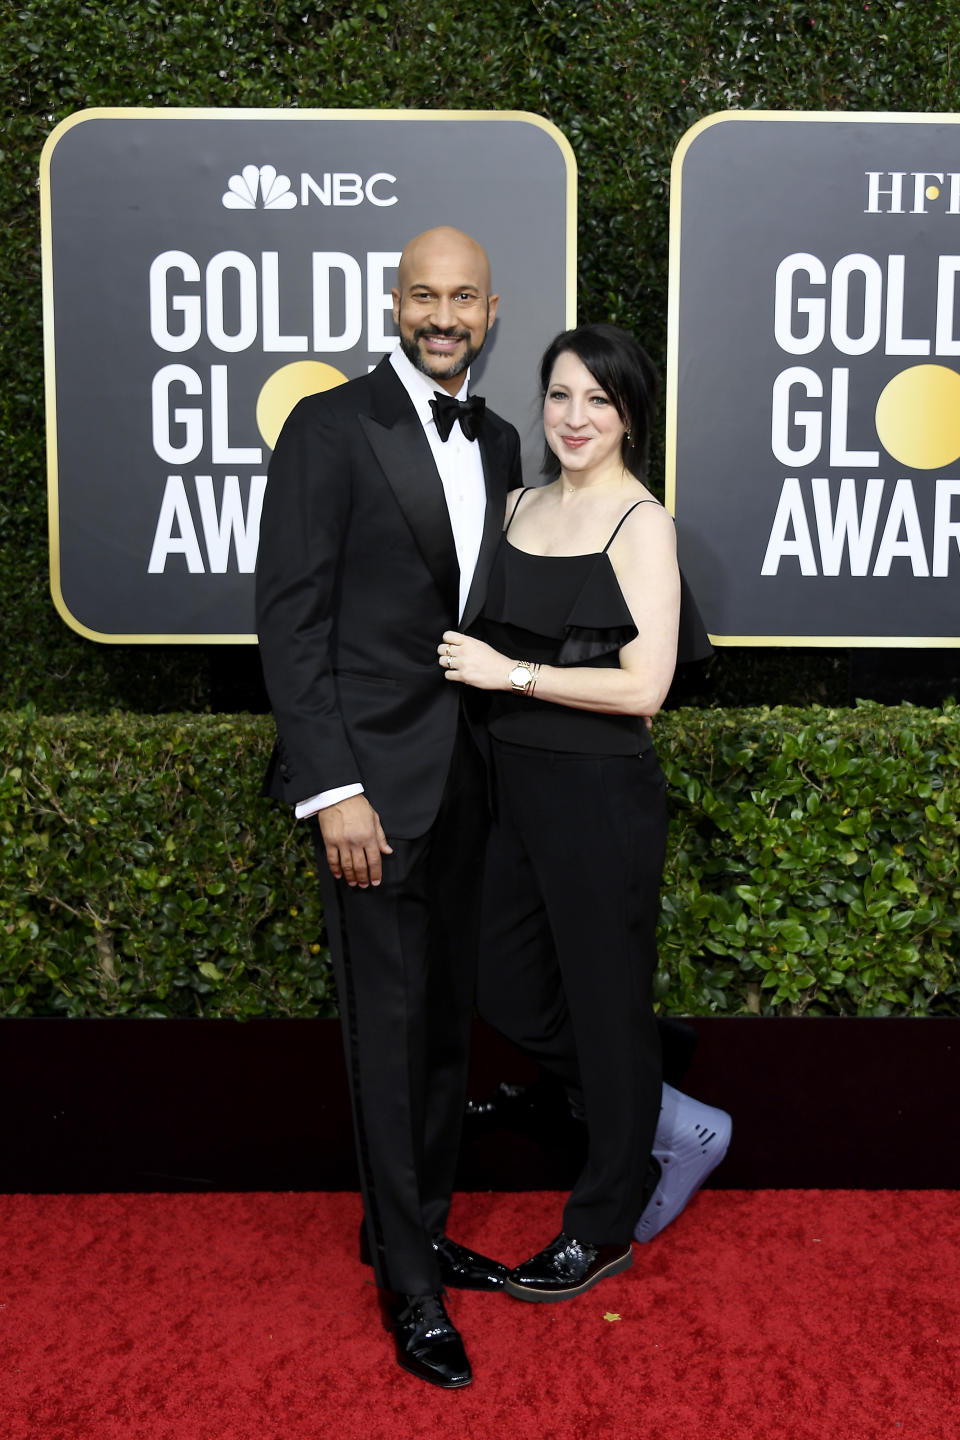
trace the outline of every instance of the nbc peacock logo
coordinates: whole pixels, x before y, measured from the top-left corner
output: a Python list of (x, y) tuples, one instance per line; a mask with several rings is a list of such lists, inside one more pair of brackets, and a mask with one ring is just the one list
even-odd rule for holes
[(270, 164), (260, 165), (246, 164), (239, 173), (231, 176), (227, 188), (222, 197), (222, 203), (225, 208), (241, 210), (266, 209), (282, 210), (294, 208), (298, 202), (289, 177), (277, 171), (276, 167)]

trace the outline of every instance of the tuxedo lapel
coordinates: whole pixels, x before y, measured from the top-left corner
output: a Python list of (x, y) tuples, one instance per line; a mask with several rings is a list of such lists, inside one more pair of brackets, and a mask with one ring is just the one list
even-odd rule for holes
[(442, 595), (455, 616), (459, 608), (459, 572), (454, 539), (441, 481), (422, 427), (403, 387), (386, 360), (370, 378), (375, 382), (375, 413), (358, 415), (359, 422), (410, 528), (422, 556)]
[(486, 504), (483, 533), (477, 563), (460, 624), (465, 631), (479, 613), (486, 595), (487, 585), (494, 556), (503, 528), (507, 487), (507, 462), (506, 449), (502, 437), (488, 422), (482, 428), (479, 440), (486, 492)]

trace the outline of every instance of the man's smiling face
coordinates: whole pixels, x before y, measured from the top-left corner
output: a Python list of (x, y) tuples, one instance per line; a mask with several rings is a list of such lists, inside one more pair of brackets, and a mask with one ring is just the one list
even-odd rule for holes
[(399, 328), (401, 349), (417, 368), (449, 393), (456, 393), (462, 383), (461, 378), (482, 347), (496, 313), (498, 297), (489, 293), (489, 267), (483, 248), (463, 233), (445, 227), (423, 233), (408, 245), (401, 258), (397, 287), (393, 292), (394, 319)]

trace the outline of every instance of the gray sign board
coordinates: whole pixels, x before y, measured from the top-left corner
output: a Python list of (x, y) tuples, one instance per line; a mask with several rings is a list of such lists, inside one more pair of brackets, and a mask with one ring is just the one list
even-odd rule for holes
[(405, 241), (435, 224), (452, 224), (481, 240), (490, 256), (500, 313), (471, 384), (520, 429), (531, 478), (540, 460), (537, 360), (550, 337), (575, 321), (575, 163), (568, 143), (554, 127), (537, 116), (510, 112), (131, 110), (84, 111), (63, 122), (46, 142), (41, 169), (52, 593), (61, 616), (77, 631), (97, 641), (253, 642), (253, 581), (260, 511), (271, 449), (282, 420), (300, 396), (366, 372), (396, 344), (390, 294)]
[(702, 120), (680, 143), (673, 167), (668, 408), (668, 502), (676, 515), (684, 567), (716, 644), (960, 646), (960, 129), (952, 116), (732, 112)]

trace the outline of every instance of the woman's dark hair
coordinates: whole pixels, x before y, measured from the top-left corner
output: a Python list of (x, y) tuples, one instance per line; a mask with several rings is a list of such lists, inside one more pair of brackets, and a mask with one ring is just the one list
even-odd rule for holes
[[(612, 402), (627, 431), (622, 443), (621, 456), (624, 467), (639, 479), (645, 479), (653, 420), (659, 386), (658, 373), (649, 356), (629, 332), (606, 323), (585, 325), (563, 332), (554, 339), (543, 356), (540, 367), (541, 394), (546, 395), (554, 366), (561, 353), (571, 352), (579, 358)], [(546, 445), (542, 473), (554, 479), (560, 474), (560, 460)]]

